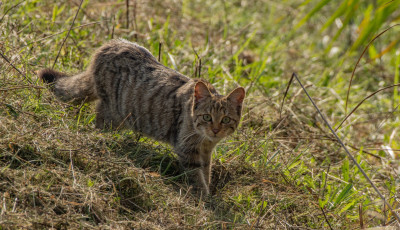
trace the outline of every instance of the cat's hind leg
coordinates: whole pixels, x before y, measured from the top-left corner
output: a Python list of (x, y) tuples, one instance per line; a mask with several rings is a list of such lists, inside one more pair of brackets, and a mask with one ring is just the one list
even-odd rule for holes
[(112, 128), (112, 120), (111, 118), (110, 111), (107, 106), (107, 105), (104, 101), (100, 100), (97, 102), (96, 109), (96, 128), (103, 130)]

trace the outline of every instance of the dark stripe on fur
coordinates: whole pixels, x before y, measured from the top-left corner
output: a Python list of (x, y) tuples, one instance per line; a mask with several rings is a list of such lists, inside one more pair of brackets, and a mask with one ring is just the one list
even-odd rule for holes
[(177, 144), (180, 130), (181, 127), (179, 125), (180, 118), (182, 115), (182, 107), (178, 105), (177, 104), (177, 100), (176, 95), (175, 93), (174, 102), (174, 106), (172, 110), (174, 119), (168, 132), (167, 136), (169, 136), (171, 141), (174, 145)]

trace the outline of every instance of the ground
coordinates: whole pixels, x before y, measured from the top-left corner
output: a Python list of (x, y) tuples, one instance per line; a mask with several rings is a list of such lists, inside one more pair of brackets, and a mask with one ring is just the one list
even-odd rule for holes
[[(399, 83), (399, 28), (395, 27), (375, 40), (357, 65), (358, 59), (374, 36), (399, 20), (400, 11), (388, 3), (361, 3), (357, 1), (332, 1), (285, 1), (263, 0), (207, 1), (147, 0), (113, 1), (85, 0), (78, 11), (81, 0), (49, 1), (27, 0), (0, 2), (0, 168), (0, 227), (7, 229), (125, 229), (129, 228), (144, 229), (353, 229), (386, 225), (397, 226), (396, 219), (339, 144), (295, 79), (287, 89), (293, 71), (297, 74), (315, 102), (356, 160), (394, 209), (399, 209), (400, 118), (398, 88), (389, 86)], [(212, 83), (223, 94), (240, 84), (247, 92), (242, 122), (237, 132), (220, 143), (213, 154), (214, 164), (210, 197), (200, 197), (193, 193), (185, 174), (181, 172), (176, 156), (168, 145), (159, 143), (128, 130), (102, 131), (95, 129), (94, 104), (71, 105), (57, 101), (37, 76), (37, 71), (48, 66), (73, 75), (86, 68), (95, 49), (112, 38), (124, 38), (148, 48), (165, 65), (193, 78), (198, 74)], [(369, 18), (376, 19), (382, 10), (383, 23), (364, 33)], [(367, 96), (384, 87), (390, 87), (369, 98), (339, 127), (340, 123)], [(335, 9), (350, 9), (351, 17), (333, 17)], [(355, 67), (354, 77), (346, 103), (347, 89)]]

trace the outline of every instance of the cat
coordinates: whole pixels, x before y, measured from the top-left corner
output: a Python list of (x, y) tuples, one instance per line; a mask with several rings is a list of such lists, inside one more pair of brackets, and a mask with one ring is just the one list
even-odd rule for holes
[(245, 97), (245, 91), (242, 87), (238, 87), (226, 96), (220, 95), (212, 85), (205, 80), (188, 78), (176, 71), (164, 66), (145, 48), (123, 39), (115, 39), (105, 44), (96, 51), (86, 71), (76, 75), (70, 76), (52, 69), (41, 69), (38, 74), (44, 83), (47, 83), (53, 93), (59, 100), (77, 104), (97, 100), (96, 117), (96, 127), (102, 129), (129, 128), (160, 141), (170, 143), (178, 157), (181, 164), (192, 175), (190, 179), (194, 182), (194, 187), (205, 195), (209, 195), (209, 186), (211, 178), (211, 164), (212, 152), (217, 143), (222, 139), (233, 133), (237, 128), (241, 117), (243, 101)]

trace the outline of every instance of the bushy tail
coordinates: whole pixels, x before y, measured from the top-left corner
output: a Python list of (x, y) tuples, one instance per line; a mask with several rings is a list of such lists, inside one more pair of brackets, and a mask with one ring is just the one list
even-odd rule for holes
[(84, 72), (73, 76), (69, 76), (63, 73), (56, 71), (52, 69), (43, 69), (38, 74), (42, 81), (48, 84), (51, 90), (60, 101), (73, 103), (78, 104), (84, 102), (88, 102), (97, 99), (97, 97), (93, 75), (90, 73)]

